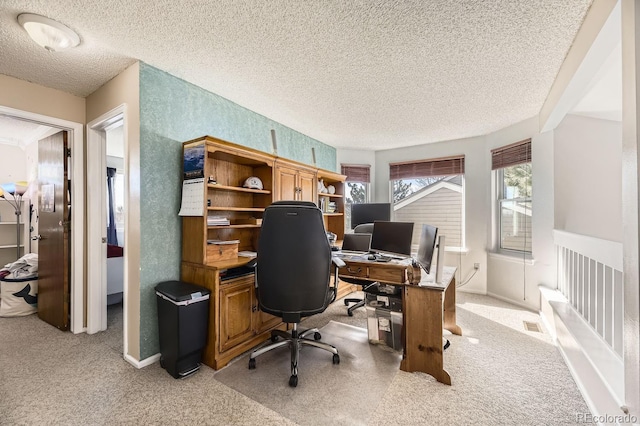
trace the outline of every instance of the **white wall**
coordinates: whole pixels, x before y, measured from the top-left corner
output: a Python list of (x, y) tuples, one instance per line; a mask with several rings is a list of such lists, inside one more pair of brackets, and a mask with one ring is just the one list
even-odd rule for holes
[(489, 200), (490, 192), (490, 170), (489, 155), (485, 147), (485, 136), (465, 139), (456, 140), (376, 152), (375, 188), (375, 202), (390, 202), (389, 175), (389, 163), (442, 157), (465, 154), (465, 187), (464, 192), (465, 236), (467, 253), (459, 253), (447, 252), (445, 261), (447, 265), (458, 267), (457, 285), (458, 285), (473, 273), (473, 263), (480, 263), (480, 269), (472, 279), (463, 287), (462, 291), (485, 293), (487, 288), (487, 258), (486, 253), (489, 217), (491, 213)]
[[(618, 242), (622, 242), (623, 237), (622, 214), (622, 126), (620, 122), (599, 119), (573, 115), (568, 115), (555, 130), (555, 225), (556, 229)], [(595, 168), (601, 171), (594, 172)]]
[[(389, 202), (389, 163), (412, 160), (442, 157), (461, 154), (465, 154), (465, 187), (464, 192), (465, 212), (465, 246), (469, 252), (463, 254), (447, 252), (446, 264), (459, 267), (458, 285), (473, 273), (473, 263), (480, 263), (480, 270), (460, 291), (486, 293), (538, 311), (540, 304), (538, 284), (546, 284), (555, 288), (555, 252), (552, 233), (554, 219), (554, 168), (553, 133), (538, 134), (538, 117), (533, 118), (485, 136), (376, 152), (375, 201)], [(532, 138), (532, 166), (533, 230), (532, 241), (533, 261), (521, 258), (493, 254), (498, 246), (495, 231), (495, 184), (491, 170), (491, 149), (527, 139)]]
[(9, 183), (19, 181), (28, 181), (26, 155), (24, 150), (17, 146), (0, 144), (0, 152), (2, 159), (2, 167), (0, 167), (0, 184), (5, 183)]

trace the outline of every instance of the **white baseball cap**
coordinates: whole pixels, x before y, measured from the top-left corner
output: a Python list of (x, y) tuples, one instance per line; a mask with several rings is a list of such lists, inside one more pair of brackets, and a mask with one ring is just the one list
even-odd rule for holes
[(247, 188), (263, 190), (263, 184), (260, 178), (253, 176), (251, 176), (244, 181), (243, 187)]

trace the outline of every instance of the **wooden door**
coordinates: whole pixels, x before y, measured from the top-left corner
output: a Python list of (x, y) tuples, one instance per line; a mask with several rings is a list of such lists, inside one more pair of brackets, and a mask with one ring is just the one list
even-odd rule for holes
[(38, 286), (38, 316), (44, 321), (62, 330), (69, 330), (70, 278), (70, 221), (67, 144), (67, 132), (63, 131), (38, 142), (38, 156), (39, 198), (38, 205), (40, 241), (38, 245), (39, 259)]
[(219, 340), (220, 344), (219, 351), (223, 352), (253, 337), (253, 312), (254, 306), (253, 301), (254, 297), (253, 292), (254, 284), (253, 277), (243, 278), (225, 283), (220, 286), (220, 326)]
[(297, 178), (298, 173), (295, 169), (279, 166), (276, 169), (276, 179), (275, 186), (276, 192), (274, 201), (287, 200), (297, 200), (298, 191)]
[(318, 187), (315, 173), (303, 171), (300, 171), (299, 174), (298, 184), (300, 189), (299, 194), (298, 200), (305, 201), (316, 202), (317, 189)]

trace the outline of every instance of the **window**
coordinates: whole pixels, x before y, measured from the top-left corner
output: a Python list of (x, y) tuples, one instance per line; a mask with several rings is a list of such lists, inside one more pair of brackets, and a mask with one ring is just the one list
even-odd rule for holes
[(345, 197), (345, 231), (351, 230), (351, 205), (357, 203), (365, 203), (369, 202), (370, 165), (357, 165), (341, 164), (341, 173), (347, 176), (346, 180)]
[(500, 251), (524, 253), (531, 253), (532, 229), (531, 221), (532, 215), (532, 193), (531, 178), (532, 174), (531, 159), (531, 139), (507, 146), (492, 151), (492, 168), (496, 175), (497, 191), (497, 222), (498, 226), (497, 233), (498, 247)]
[(390, 182), (392, 194), (393, 212), (393, 221), (414, 222), (413, 243), (416, 252), (423, 223), (438, 227), (438, 235), (445, 235), (445, 246), (458, 249), (464, 247), (464, 156), (449, 157), (390, 164)]

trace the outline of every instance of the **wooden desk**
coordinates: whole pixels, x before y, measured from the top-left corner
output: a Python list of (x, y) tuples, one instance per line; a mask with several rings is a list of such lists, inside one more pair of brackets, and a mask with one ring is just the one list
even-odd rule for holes
[(455, 267), (444, 267), (442, 284), (435, 283), (435, 272), (427, 276), (420, 273), (419, 267), (413, 266), (411, 260), (393, 260), (389, 262), (370, 261), (361, 257), (345, 256), (341, 259), (348, 265), (340, 269), (339, 276), (366, 279), (402, 286), (403, 336), (404, 351), (400, 369), (409, 372), (420, 371), (431, 375), (440, 382), (451, 385), (450, 375), (444, 370), (443, 357), (443, 328), (457, 335), (462, 335), (462, 329), (456, 324), (455, 301)]

